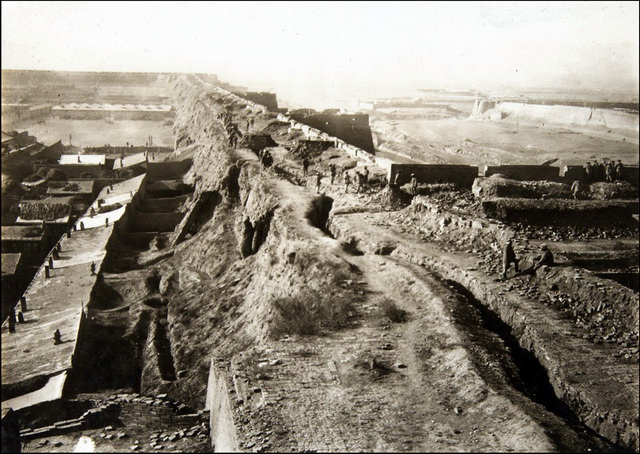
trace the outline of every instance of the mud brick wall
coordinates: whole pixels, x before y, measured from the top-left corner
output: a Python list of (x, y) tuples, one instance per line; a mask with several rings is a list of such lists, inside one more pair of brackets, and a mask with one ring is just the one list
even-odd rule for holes
[(502, 165), (500, 166), (486, 166), (483, 176), (488, 177), (494, 174), (502, 174), (517, 180), (526, 181), (542, 180), (549, 181), (563, 181), (560, 177), (560, 171), (559, 167), (536, 165)]
[(319, 114), (304, 116), (291, 115), (293, 119), (332, 136), (337, 137), (350, 144), (371, 153), (375, 153), (372, 135), (369, 123), (369, 116), (365, 114), (349, 115)]
[(471, 188), (474, 180), (478, 177), (479, 170), (477, 166), (459, 165), (399, 164), (391, 164), (389, 172), (389, 181), (393, 182), (398, 171), (403, 171), (398, 182), (401, 185), (409, 183), (411, 179), (411, 174), (415, 173), (417, 180), (419, 184), (427, 184), (440, 182), (445, 183), (453, 183), (464, 188)]
[(640, 172), (639, 166), (625, 166), (623, 169), (623, 180), (628, 182), (637, 187), (640, 187), (640, 176), (639, 172)]
[(137, 212), (129, 214), (128, 218), (127, 229), (130, 232), (172, 232), (182, 219), (185, 213), (160, 213), (162, 212), (148, 213)]
[[(561, 171), (560, 175), (564, 181), (564, 182), (569, 184), (575, 180), (579, 180), (584, 183), (587, 183), (586, 171), (582, 166), (574, 165), (566, 165)], [(623, 169), (623, 180), (631, 184), (636, 187), (640, 187), (640, 181), (639, 166), (625, 166)]]
[(142, 199), (135, 207), (139, 212), (152, 213), (168, 213), (177, 211), (188, 198), (189, 197), (186, 195), (168, 198)]
[(560, 175), (565, 182), (572, 182), (578, 180), (583, 183), (587, 183), (587, 179), (586, 172), (583, 166), (573, 165), (568, 165), (560, 170)]
[(147, 173), (150, 179), (178, 179), (188, 171), (192, 164), (192, 160), (188, 158), (181, 161), (161, 162), (149, 162), (147, 165)]

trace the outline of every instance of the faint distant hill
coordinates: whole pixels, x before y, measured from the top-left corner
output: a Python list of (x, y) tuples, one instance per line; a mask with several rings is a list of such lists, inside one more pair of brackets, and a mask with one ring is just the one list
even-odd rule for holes
[[(4, 69), (2, 73), (2, 103), (55, 104), (72, 102), (93, 103), (143, 103), (164, 104), (168, 98), (173, 84), (182, 73), (156, 72), (97, 72), (22, 70)], [(219, 84), (217, 74), (197, 74), (200, 79), (208, 83)]]
[[(13, 70), (3, 69), (2, 74), (2, 87), (38, 85), (76, 86), (99, 85), (142, 85), (164, 83), (174, 80), (181, 73), (157, 72), (90, 72), (68, 71), (22, 70)], [(197, 74), (203, 81), (214, 84), (219, 82), (216, 74)]]

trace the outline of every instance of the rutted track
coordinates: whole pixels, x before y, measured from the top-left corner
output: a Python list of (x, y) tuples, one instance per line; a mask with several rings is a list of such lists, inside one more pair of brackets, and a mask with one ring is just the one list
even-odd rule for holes
[[(475, 259), (465, 258), (463, 254), (446, 253), (438, 248), (401, 233), (372, 226), (372, 213), (333, 216), (328, 227), (335, 237), (345, 243), (354, 244), (361, 250), (371, 253), (380, 249), (381, 244), (394, 245), (391, 255), (402, 263), (419, 265), (442, 280), (451, 283), (465, 299), (485, 316), (485, 326), (493, 326), (494, 331), (505, 337), (514, 353), (514, 363), (526, 368), (534, 368), (538, 373), (536, 383), (544, 383), (543, 389), (534, 390), (521, 383), (522, 391), (565, 419), (569, 425), (580, 431), (593, 431), (609, 440), (614, 450), (637, 449), (638, 437), (637, 407), (638, 395), (637, 385), (638, 379), (637, 368), (623, 366), (611, 358), (611, 346), (596, 346), (582, 339), (575, 326), (550, 309), (513, 294), (505, 294), (502, 287), (486, 275), (476, 272)], [(615, 370), (618, 375), (614, 381), (609, 374)]]

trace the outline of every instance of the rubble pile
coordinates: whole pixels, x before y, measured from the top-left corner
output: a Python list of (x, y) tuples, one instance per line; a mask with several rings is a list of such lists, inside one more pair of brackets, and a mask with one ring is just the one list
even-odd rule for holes
[(626, 198), (633, 199), (638, 197), (638, 189), (629, 183), (624, 181), (618, 181), (614, 183), (610, 183), (600, 182), (591, 184), (589, 188), (589, 195), (592, 199), (599, 200), (624, 199)]
[(572, 199), (572, 194), (568, 184), (546, 181), (521, 181), (513, 180), (496, 174), (486, 178), (475, 178), (472, 188), (472, 193), (477, 197), (504, 197), (508, 198), (547, 199), (551, 198), (560, 199)]

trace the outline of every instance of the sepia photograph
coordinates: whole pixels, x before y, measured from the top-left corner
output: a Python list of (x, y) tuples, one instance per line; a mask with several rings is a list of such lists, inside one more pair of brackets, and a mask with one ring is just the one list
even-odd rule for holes
[(2, 261), (1, 451), (5, 453), (104, 452), (500, 452), (639, 453), (640, 177), (639, 1), (1, 1)]

